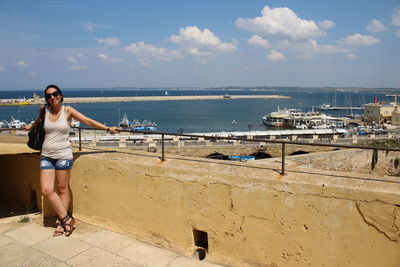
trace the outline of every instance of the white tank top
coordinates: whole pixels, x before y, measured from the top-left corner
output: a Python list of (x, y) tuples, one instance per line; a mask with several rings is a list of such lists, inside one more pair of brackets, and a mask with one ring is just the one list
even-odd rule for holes
[(67, 113), (64, 106), (61, 107), (60, 115), (55, 122), (50, 121), (49, 115), (50, 111), (46, 107), (45, 116), (45, 121), (44, 125), (45, 131), (45, 138), (42, 149), (41, 154), (43, 156), (55, 159), (73, 159), (72, 151), (69, 139), (69, 131), (70, 127), (67, 120)]

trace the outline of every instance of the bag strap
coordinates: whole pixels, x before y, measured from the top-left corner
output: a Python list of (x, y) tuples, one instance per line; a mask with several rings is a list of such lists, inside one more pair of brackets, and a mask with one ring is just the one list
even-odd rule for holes
[(45, 117), (46, 106), (44, 105), (40, 107), (40, 115), (41, 121), (43, 121), (44, 123)]

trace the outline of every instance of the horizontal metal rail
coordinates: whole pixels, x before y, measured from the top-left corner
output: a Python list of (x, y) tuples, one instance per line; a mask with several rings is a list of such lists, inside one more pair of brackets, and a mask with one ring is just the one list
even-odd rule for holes
[[(400, 148), (375, 147), (371, 146), (358, 146), (352, 145), (330, 144), (318, 143), (320, 144), (313, 143), (294, 141), (275, 140), (259, 139), (255, 139), (232, 137), (224, 137), (216, 136), (198, 135), (178, 133), (173, 133), (153, 131), (137, 131), (121, 129), (117, 129), (118, 132), (124, 132), (138, 134), (157, 135), (161, 135), (161, 148), (162, 152), (161, 159), (163, 162), (165, 159), (165, 148), (164, 144), (165, 140), (165, 136), (174, 136), (194, 138), (203, 138), (206, 140), (230, 140), (252, 142), (257, 142), (278, 144), (282, 144), (282, 161), (281, 174), (285, 174), (285, 145), (289, 144), (292, 145), (316, 146), (323, 147), (327, 147), (355, 149), (363, 149), (377, 151), (379, 150), (384, 151), (391, 151), (400, 152)], [(78, 130), (79, 134), (79, 150), (82, 151), (82, 141), (81, 130), (90, 130), (94, 131), (99, 129), (97, 129), (86, 127), (70, 127)], [(0, 128), (0, 132), (2, 131), (6, 131), (25, 130), (22, 128)], [(377, 159), (373, 158), (371, 162), (373, 162)], [(374, 163), (371, 164), (374, 166)]]

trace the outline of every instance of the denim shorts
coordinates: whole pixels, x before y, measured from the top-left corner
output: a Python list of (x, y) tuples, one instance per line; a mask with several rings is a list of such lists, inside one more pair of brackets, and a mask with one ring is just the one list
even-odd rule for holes
[(40, 156), (40, 169), (43, 170), (53, 169), (58, 170), (69, 170), (72, 168), (73, 164), (73, 160), (65, 159), (54, 159), (47, 157)]

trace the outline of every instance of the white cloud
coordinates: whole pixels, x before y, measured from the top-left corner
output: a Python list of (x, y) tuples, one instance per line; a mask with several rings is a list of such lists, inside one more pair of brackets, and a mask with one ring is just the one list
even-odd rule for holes
[(397, 7), (396, 9), (395, 7), (394, 14), (392, 17), (392, 24), (396, 26), (400, 26), (400, 7)]
[(320, 44), (315, 40), (309, 40), (301, 42), (296, 42), (288, 40), (284, 40), (279, 43), (279, 47), (282, 49), (287, 49), (295, 51), (297, 57), (307, 58), (315, 56), (319, 54), (330, 54), (343, 53), (343, 54), (352, 52), (351, 50), (340, 45)]
[(318, 53), (325, 54), (345, 53), (347, 53), (352, 52), (347, 48), (346, 48), (336, 45), (319, 45), (318, 48)]
[(84, 70), (88, 68), (88, 66), (84, 65), (72, 65), (68, 67), (67, 70), (74, 71)]
[(337, 41), (338, 43), (342, 45), (353, 46), (366, 46), (378, 44), (380, 41), (380, 40), (372, 36), (359, 34), (360, 33), (355, 33), (357, 34), (350, 35), (342, 39)]
[(24, 61), (19, 61), (15, 63), (14, 62), (14, 66), (21, 67), (26, 67), (30, 65)]
[(117, 37), (109, 37), (107, 38), (100, 38), (96, 39), (97, 43), (102, 44), (104, 44), (108, 46), (115, 46), (119, 45), (120, 41)]
[(323, 36), (327, 34), (320, 29), (316, 23), (312, 20), (307, 20), (299, 18), (292, 10), (286, 7), (271, 8), (267, 5), (263, 8), (261, 17), (249, 18), (238, 18), (235, 23), (236, 23), (237, 27), (256, 33), (262, 36), (273, 36), (287, 38), (295, 40), (303, 40)]
[(66, 59), (67, 61), (73, 63), (74, 64), (78, 63), (78, 59), (73, 56), (68, 56)]
[(346, 57), (350, 59), (354, 60), (358, 58), (355, 54), (351, 53), (347, 53), (349, 54), (346, 54)]
[(90, 23), (87, 23), (87, 25), (85, 27), (86, 30), (90, 32), (93, 32), (94, 30), (94, 25)]
[(100, 60), (104, 62), (113, 63), (122, 62), (123, 60), (124, 59), (110, 57), (105, 54), (97, 54), (97, 56), (96, 57), (100, 59)]
[(206, 56), (216, 52), (231, 52), (237, 49), (235, 45), (231, 43), (225, 43), (223, 42), (209, 30), (205, 28), (202, 32), (197, 26), (188, 26), (185, 28), (180, 28), (179, 35), (171, 35), (168, 39), (172, 42), (180, 45), (184, 48), (186, 53), (195, 56)]
[(0, 67), (0, 71), (5, 71), (7, 69), (5, 67), (1, 66)]
[(368, 29), (366, 30), (373, 33), (386, 31), (388, 30), (381, 21), (375, 19), (370, 21), (366, 29)]
[(270, 48), (271, 46), (271, 45), (268, 41), (268, 40), (262, 38), (262, 37), (258, 35), (254, 35), (247, 41), (250, 45), (257, 46), (265, 48)]
[(79, 63), (79, 59), (82, 58), (82, 54), (81, 53), (77, 53), (76, 56), (69, 56), (65, 59), (69, 62), (74, 64), (78, 64)]
[(267, 60), (272, 61), (280, 61), (285, 60), (285, 56), (281, 53), (275, 50), (272, 50), (266, 57)]
[(321, 28), (328, 29), (335, 27), (335, 23), (333, 21), (327, 20), (323, 20), (325, 21), (318, 22), (318, 24)]
[(143, 41), (135, 43), (131, 43), (129, 46), (125, 47), (125, 50), (134, 54), (138, 56), (139, 57), (141, 62), (146, 62), (147, 66), (152, 58), (153, 59), (164, 61), (169, 61), (175, 58), (179, 58), (183, 56), (178, 52), (180, 51), (165, 49), (167, 48), (158, 47), (151, 44), (145, 44)]

